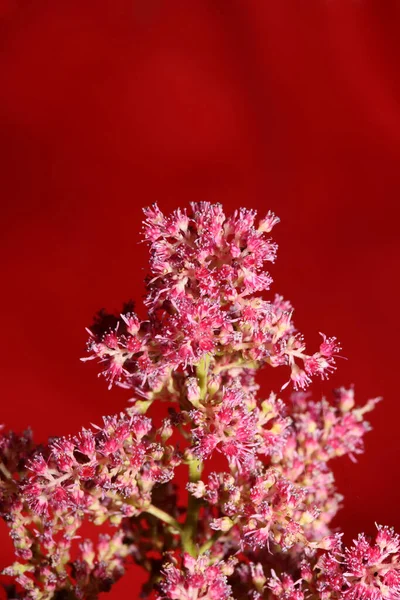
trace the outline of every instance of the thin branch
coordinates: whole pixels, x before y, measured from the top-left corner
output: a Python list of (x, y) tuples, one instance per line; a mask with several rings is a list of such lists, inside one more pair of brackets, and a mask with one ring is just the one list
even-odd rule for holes
[(181, 526), (176, 519), (169, 514), (155, 506), (151, 504), (145, 509), (145, 513), (146, 512), (168, 524), (181, 533), (182, 529)]
[[(193, 556), (197, 556), (197, 549), (195, 541), (201, 501), (191, 494), (189, 494), (188, 507), (187, 514), (181, 537), (183, 550), (187, 552)], [(189, 463), (189, 481), (194, 484), (200, 480), (203, 466), (202, 462), (199, 460), (191, 460)]]

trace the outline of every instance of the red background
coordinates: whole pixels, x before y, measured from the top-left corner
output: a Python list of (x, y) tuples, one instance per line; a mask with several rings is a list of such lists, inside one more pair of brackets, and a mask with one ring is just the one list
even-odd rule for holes
[[(142, 207), (157, 200), (166, 211), (194, 200), (221, 201), (229, 211), (242, 205), (277, 212), (283, 221), (274, 232), (280, 248), (273, 289), (290, 298), (296, 307), (296, 322), (312, 346), (318, 343), (318, 330), (339, 337), (347, 359), (328, 383), (315, 383), (314, 394), (328, 393), (332, 385), (355, 383), (359, 401), (381, 394), (386, 398), (373, 415), (374, 431), (367, 436), (367, 451), (355, 466), (347, 459), (337, 462), (337, 480), (347, 502), (336, 521), (352, 536), (362, 530), (373, 532), (375, 520), (400, 528), (398, 473), (398, 357), (399, 243), (400, 75), (400, 4), (395, 0), (221, 1), (101, 0), (9, 1), (0, 5), (1, 255), (2, 259), (1, 330), (2, 421), (17, 431), (31, 424), (39, 441), (52, 434), (66, 434), (123, 408), (129, 395), (118, 388), (107, 393), (105, 382), (95, 377), (96, 367), (82, 365), (87, 326), (98, 307), (117, 310), (125, 299), (141, 297), (148, 250), (138, 243)], [(133, 568), (109, 597), (137, 594), (138, 574)], [(11, 559), (11, 544), (1, 527), (0, 567)], [(271, 369), (262, 374), (263, 391), (270, 391)], [(274, 384), (283, 383), (286, 374), (273, 375)]]

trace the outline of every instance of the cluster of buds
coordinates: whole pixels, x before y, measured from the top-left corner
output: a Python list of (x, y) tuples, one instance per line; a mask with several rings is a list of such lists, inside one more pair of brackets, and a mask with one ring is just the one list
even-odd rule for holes
[[(291, 304), (279, 296), (265, 297), (273, 280), (263, 267), (275, 261), (277, 246), (268, 236), (278, 219), (271, 213), (257, 222), (255, 211), (243, 209), (227, 217), (220, 206), (200, 202), (166, 217), (156, 206), (145, 210), (144, 237), (150, 248), (150, 266), (145, 303), (149, 314), (141, 321), (129, 306), (117, 317), (101, 313), (89, 332), (89, 359), (98, 359), (107, 382), (131, 389), (134, 404), (118, 415), (105, 417), (102, 426), (83, 429), (76, 435), (50, 440), (48, 446), (36, 447), (30, 435), (0, 431), (0, 514), (9, 526), (17, 561), (3, 572), (14, 581), (6, 586), (8, 599), (43, 600), (94, 600), (120, 578), (130, 561), (142, 566), (150, 575), (142, 593), (163, 600), (340, 600), (398, 600), (400, 596), (400, 539), (389, 527), (380, 527), (373, 543), (362, 534), (347, 550), (330, 524), (341, 504), (330, 461), (345, 454), (352, 460), (363, 451), (363, 435), (371, 428), (364, 418), (379, 399), (357, 406), (353, 389), (336, 389), (332, 399), (314, 400), (306, 388), (315, 376), (326, 377), (335, 367), (335, 358), (340, 349), (336, 339), (323, 336), (319, 349), (308, 355), (303, 337), (293, 326)], [(267, 399), (260, 399), (254, 373), (264, 365), (287, 368), (281, 387), (282, 397), (272, 392)], [(104, 529), (96, 541), (80, 539), (80, 527), (88, 521)], [(186, 467), (188, 503), (180, 506), (177, 482)], [(159, 401), (168, 403), (169, 417), (160, 422)], [(284, 391), (291, 382), (294, 392)]]

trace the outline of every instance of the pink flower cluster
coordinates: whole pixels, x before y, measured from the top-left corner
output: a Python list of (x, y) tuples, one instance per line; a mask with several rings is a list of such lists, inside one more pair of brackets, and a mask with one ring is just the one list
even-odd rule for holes
[(372, 410), (377, 400), (370, 401), (363, 408), (355, 407), (353, 390), (337, 389), (331, 404), (324, 400), (315, 403), (309, 395), (301, 392), (292, 395), (288, 408), (273, 395), (258, 406), (253, 395), (244, 405), (243, 394), (229, 390), (218, 406), (214, 395), (212, 409), (208, 406), (189, 413), (193, 417), (192, 432), (194, 442), (193, 453), (204, 460), (210, 457), (213, 450), (220, 447), (230, 466), (230, 472), (212, 473), (207, 482), (188, 483), (189, 492), (218, 508), (218, 515), (211, 523), (211, 529), (221, 530), (234, 524), (242, 531), (242, 546), (262, 547), (274, 544), (286, 550), (299, 543), (318, 540), (329, 534), (329, 524), (339, 508), (341, 499), (335, 488), (333, 473), (327, 463), (333, 458), (346, 454), (352, 457), (362, 451), (363, 436), (370, 426), (363, 418), (365, 412)]
[(390, 528), (378, 526), (378, 532), (374, 541), (367, 539), (362, 533), (350, 548), (344, 548), (338, 536), (324, 540), (317, 551), (298, 563), (294, 569), (270, 557), (269, 561), (255, 556), (237, 566), (230, 581), (233, 589), (237, 592), (237, 598), (251, 598), (255, 600), (305, 600), (309, 598), (320, 598), (324, 600), (392, 600), (399, 597), (400, 589), (400, 550), (399, 536)]
[[(243, 209), (227, 217), (219, 205), (200, 203), (166, 217), (156, 206), (145, 211), (144, 236), (150, 247), (150, 274), (147, 281), (146, 320), (141, 321), (128, 307), (118, 318), (101, 312), (90, 331), (89, 358), (98, 358), (107, 381), (133, 390), (133, 405), (121, 414), (105, 417), (102, 426), (83, 429), (76, 435), (50, 440), (46, 447), (35, 446), (29, 431), (21, 435), (0, 431), (0, 514), (7, 524), (15, 547), (16, 562), (4, 571), (14, 582), (6, 585), (7, 597), (16, 600), (94, 600), (120, 578), (130, 561), (146, 569), (149, 577), (142, 594), (164, 600), (400, 600), (400, 539), (391, 528), (379, 526), (374, 542), (361, 534), (349, 549), (343, 546), (340, 535), (330, 525), (343, 501), (335, 486), (331, 460), (346, 455), (352, 460), (363, 451), (364, 435), (370, 428), (364, 415), (373, 409), (379, 398), (356, 406), (353, 388), (336, 390), (331, 399), (316, 400), (305, 390), (315, 375), (325, 378), (334, 367), (339, 346), (335, 338), (323, 337), (318, 351), (307, 355), (303, 338), (293, 326), (291, 304), (278, 296), (266, 296), (272, 281), (264, 266), (275, 261), (277, 246), (267, 237), (278, 219), (271, 213), (257, 222), (255, 212)], [(288, 368), (280, 393), (260, 399), (254, 374), (265, 364)], [(81, 526), (88, 522), (102, 528), (96, 542), (80, 538)], [(181, 505), (177, 473), (187, 473), (187, 503)], [(160, 400), (168, 403), (169, 417), (160, 422)], [(295, 391), (284, 391), (291, 380)]]
[[(63, 438), (50, 442), (46, 458), (40, 453), (35, 455), (28, 463), (29, 474), (23, 487), (23, 497), (30, 508), (37, 514), (48, 514), (50, 509), (74, 511), (79, 510), (95, 513), (97, 519), (111, 515), (131, 516), (139, 512), (150, 503), (152, 487), (158, 483), (164, 483), (172, 479), (175, 467), (180, 463), (180, 458), (173, 447), (165, 444), (166, 438), (162, 435), (168, 424), (165, 422), (161, 431), (154, 430), (150, 419), (143, 416), (130, 416), (123, 414), (121, 416), (105, 417), (103, 427), (94, 432), (84, 429), (76, 436), (70, 439)], [(162, 436), (164, 444), (160, 443)]]
[(205, 598), (212, 600), (230, 600), (234, 598), (251, 598), (255, 600), (304, 600), (308, 598), (321, 598), (325, 600), (361, 600), (365, 598), (373, 600), (398, 598), (400, 591), (400, 538), (392, 530), (386, 527), (378, 526), (378, 532), (373, 542), (361, 534), (350, 548), (343, 548), (339, 537), (329, 539), (324, 542), (331, 550), (323, 549), (299, 563), (296, 575), (284, 571), (278, 560), (275, 566), (281, 572), (278, 576), (274, 568), (269, 568), (269, 576), (262, 562), (245, 560), (239, 564), (238, 557), (231, 557), (228, 562), (219, 560), (211, 561), (208, 552), (196, 559), (186, 554), (183, 558), (183, 565), (179, 566), (175, 559), (164, 567), (161, 599), (175, 600)]
[[(14, 578), (15, 582), (25, 590), (22, 594), (16, 591), (14, 586), (8, 587), (9, 597), (17, 599), (22, 598), (64, 597), (82, 600), (95, 600), (101, 592), (108, 592), (113, 584), (124, 574), (127, 560), (131, 552), (131, 548), (123, 543), (123, 532), (118, 532), (111, 536), (106, 534), (100, 535), (98, 541), (94, 544), (92, 540), (86, 539), (78, 547), (77, 558), (70, 562), (68, 571), (63, 569), (63, 560), (66, 554), (66, 545), (62, 544), (58, 551), (51, 554), (51, 563), (44, 560), (38, 566), (32, 560), (30, 564), (23, 566), (18, 562), (4, 570), (4, 574)], [(40, 588), (37, 587), (37, 577), (40, 581)]]
[[(26, 593), (24, 597), (36, 600), (52, 597), (58, 590), (71, 589), (77, 598), (95, 598), (123, 573), (125, 561), (133, 550), (124, 543), (122, 529), (112, 536), (100, 536), (96, 549), (88, 539), (75, 549), (77, 534), (85, 518), (99, 525), (107, 521), (115, 526), (150, 509), (152, 489), (172, 479), (175, 467), (181, 463), (181, 457), (174, 447), (166, 443), (172, 432), (169, 422), (165, 421), (158, 430), (153, 427), (150, 419), (141, 415), (123, 414), (104, 418), (104, 425), (93, 430), (84, 429), (75, 437), (52, 440), (46, 449), (34, 448), (29, 431), (21, 437), (9, 432), (0, 438), (0, 464), (3, 477), (0, 481), (0, 514), (10, 526), (16, 554), (22, 561), (5, 570), (5, 574), (14, 576)], [(79, 558), (71, 562), (71, 554), (77, 551)]]
[(314, 585), (323, 598), (334, 598), (343, 596), (349, 600), (357, 600), (362, 598), (375, 599), (389, 599), (399, 597), (400, 593), (400, 538), (393, 530), (387, 527), (378, 526), (378, 532), (373, 543), (362, 534), (355, 540), (350, 548), (339, 548), (320, 557), (316, 564), (316, 568), (320, 569), (320, 573), (316, 575)]
[(146, 301), (149, 311), (148, 320), (140, 322), (134, 313), (122, 314), (115, 327), (99, 335), (92, 333), (87, 347), (92, 358), (99, 358), (104, 367), (102, 372), (111, 384), (116, 381), (152, 398), (166, 385), (173, 373), (196, 364), (206, 355), (210, 355), (217, 369), (245, 363), (253, 369), (266, 362), (272, 366), (288, 365), (295, 388), (305, 388), (310, 382), (313, 375), (324, 377), (334, 368), (334, 357), (340, 349), (335, 339), (324, 336), (318, 352), (311, 355), (306, 354), (302, 336), (296, 332), (292, 322), (292, 306), (278, 296), (268, 301), (253, 294), (268, 291), (273, 279), (262, 270), (265, 263), (275, 261), (277, 246), (267, 236), (278, 220), (271, 212), (256, 224), (256, 212), (242, 209), (227, 219), (221, 205), (193, 204), (189, 213), (178, 210), (168, 217), (164, 216), (157, 206), (145, 210), (144, 236), (150, 247), (150, 276)]
[(182, 562), (182, 567), (178, 565), (176, 560), (165, 565), (163, 571), (164, 581), (161, 585), (162, 594), (159, 599), (177, 600), (201, 598), (211, 600), (232, 600), (231, 589), (227, 581), (227, 576), (232, 575), (236, 561), (232, 558), (227, 562), (221, 561), (215, 562), (210, 560), (209, 556), (205, 554), (196, 559), (188, 554), (184, 554)]

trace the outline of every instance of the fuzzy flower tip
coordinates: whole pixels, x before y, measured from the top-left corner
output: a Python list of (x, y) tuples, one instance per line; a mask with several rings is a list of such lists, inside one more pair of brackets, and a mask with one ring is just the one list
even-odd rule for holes
[(231, 365), (244, 365), (251, 368), (267, 363), (274, 367), (283, 365), (289, 368), (290, 380), (296, 389), (307, 387), (314, 376), (326, 377), (335, 367), (335, 358), (341, 348), (335, 339), (322, 335), (322, 342), (318, 351), (308, 355), (303, 338), (296, 330), (292, 321), (293, 308), (279, 296), (265, 300), (260, 294), (268, 292), (273, 279), (264, 269), (266, 264), (275, 262), (277, 245), (267, 236), (279, 219), (270, 211), (264, 219), (257, 220), (256, 211), (241, 209), (226, 217), (221, 205), (203, 202), (192, 204), (188, 211), (178, 210), (167, 216), (155, 205), (145, 210), (144, 237), (150, 248), (150, 274), (148, 278), (146, 304), (148, 308), (148, 318), (141, 322), (133, 312), (123, 313), (111, 326), (91, 328), (88, 345), (89, 359), (98, 358), (102, 365), (102, 373), (110, 383), (134, 388), (138, 394), (152, 397), (162, 389), (176, 372), (186, 373), (206, 355), (210, 355), (216, 372)]

